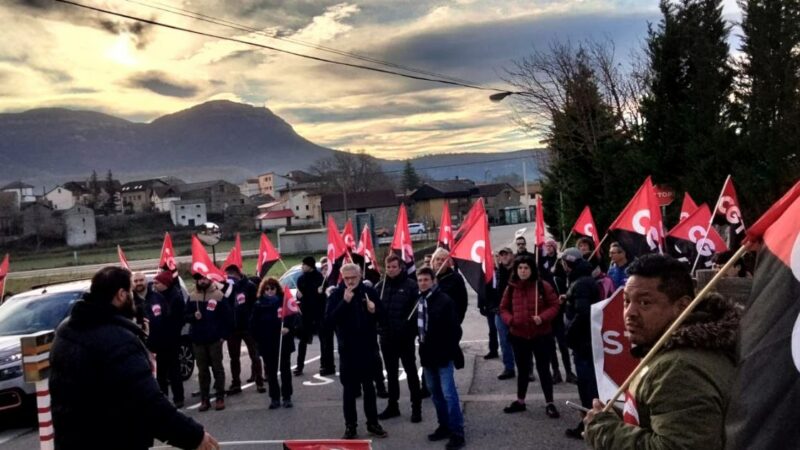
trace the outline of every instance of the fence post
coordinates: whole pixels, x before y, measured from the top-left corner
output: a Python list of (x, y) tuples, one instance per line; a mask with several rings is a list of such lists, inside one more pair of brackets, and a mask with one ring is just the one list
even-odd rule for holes
[(55, 331), (43, 331), (38, 333), (22, 337), (21, 344), (24, 381), (31, 383), (35, 383), (37, 404), (40, 448), (44, 450), (52, 450), (54, 446), (54, 431), (51, 410), (51, 400), (48, 381), (50, 370), (49, 357), (52, 344), (55, 335)]

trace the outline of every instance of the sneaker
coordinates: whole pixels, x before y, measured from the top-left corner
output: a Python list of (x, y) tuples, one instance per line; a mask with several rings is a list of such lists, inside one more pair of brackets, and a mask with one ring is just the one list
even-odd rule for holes
[(554, 386), (563, 382), (563, 379), (560, 373), (561, 372), (555, 372), (552, 377), (552, 382)]
[(319, 375), (322, 376), (326, 376), (335, 375), (336, 371), (335, 368), (322, 368), (324, 369), (320, 369)]
[(433, 433), (428, 435), (428, 441), (438, 441), (449, 438), (451, 434), (448, 428), (441, 426), (439, 426)]
[(504, 413), (512, 413), (521, 412), (526, 410), (526, 404), (519, 401), (514, 401), (508, 406), (503, 409)]
[(240, 385), (231, 385), (229, 389), (226, 392), (227, 395), (234, 395), (239, 394), (243, 391), (242, 390)]
[(268, 408), (271, 409), (275, 409), (280, 408), (281, 404), (279, 400), (275, 399), (272, 399)]
[(420, 423), (422, 420), (421, 411), (421, 407), (419, 406), (412, 406), (411, 422), (414, 423)]
[(553, 403), (548, 403), (545, 408), (545, 412), (549, 418), (557, 419), (561, 416)]
[(497, 376), (498, 381), (499, 380), (504, 380), (514, 378), (516, 376), (514, 371), (504, 370), (502, 373)]
[(210, 402), (207, 400), (202, 400), (199, 409), (198, 407), (198, 411), (203, 412), (208, 411), (210, 408)]
[(570, 372), (566, 374), (566, 382), (569, 383), (573, 384), (577, 384), (577, 380), (578, 382), (576, 375)]
[(293, 375), (296, 376), (301, 376), (303, 373), (303, 369), (302, 367), (298, 367), (293, 371)]
[(387, 406), (385, 410), (378, 415), (378, 419), (384, 420), (400, 416), (401, 414), (398, 407), (397, 403), (390, 402)]
[(185, 405), (185, 403), (183, 399), (179, 400), (174, 400), (173, 403), (176, 409), (183, 409)]
[(356, 439), (357, 435), (357, 429), (356, 425), (347, 425), (346, 428), (345, 432), (342, 438), (347, 440)]
[(265, 386), (261, 385), (262, 386), (257, 386), (256, 391), (261, 394), (268, 392)]
[(367, 431), (372, 435), (379, 438), (384, 438), (388, 436), (388, 434), (382, 427), (379, 423), (374, 423), (376, 424), (367, 424)]
[(291, 399), (284, 399), (283, 403), (283, 407), (286, 408), (292, 408), (293, 406)]
[(215, 401), (215, 409), (216, 411), (220, 411), (225, 409), (225, 404), (224, 399), (223, 399), (220, 398)]
[(463, 448), (465, 445), (465, 441), (464, 437), (456, 434), (452, 434), (449, 439), (447, 443), (445, 448), (448, 450), (455, 450)]
[(490, 351), (490, 352), (485, 355), (484, 355), (483, 359), (485, 360), (496, 359), (500, 356), (499, 355), (496, 351)]
[(575, 439), (582, 440), (584, 439), (583, 434), (584, 427), (582, 421), (574, 428), (569, 428), (565, 430), (565, 435), (570, 438)]

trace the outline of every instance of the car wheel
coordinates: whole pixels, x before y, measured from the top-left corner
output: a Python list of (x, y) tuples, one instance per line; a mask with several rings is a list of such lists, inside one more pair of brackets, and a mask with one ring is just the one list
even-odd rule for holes
[(179, 349), (179, 355), (180, 371), (182, 380), (186, 381), (192, 376), (195, 365), (195, 355), (194, 357), (192, 346), (188, 339), (186, 339), (181, 342)]

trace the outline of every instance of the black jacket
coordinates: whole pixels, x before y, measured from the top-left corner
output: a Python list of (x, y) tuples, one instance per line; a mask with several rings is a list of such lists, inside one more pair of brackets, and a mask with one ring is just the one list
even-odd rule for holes
[(487, 299), (484, 307), (488, 313), (497, 313), (499, 310), (500, 302), (508, 284), (509, 278), (510, 280), (511, 269), (500, 264), (500, 265), (495, 266), (495, 274), (496, 286), (489, 288), (487, 286)]
[(452, 299), (438, 288), (434, 287), (433, 292), (427, 300), (427, 330), (424, 337), (421, 341), (419, 347), (420, 362), (422, 367), (435, 368), (446, 367), (452, 360), (457, 368), (463, 367), (464, 359), (459, 344), (462, 333), (458, 318), (455, 304)]
[(437, 277), (437, 285), (439, 290), (451, 298), (455, 304), (458, 318), (459, 324), (463, 323), (468, 306), (468, 294), (463, 277), (452, 269), (448, 268), (446, 271), (442, 271)]
[(382, 293), (381, 300), (383, 306), (384, 314), (379, 319), (379, 333), (383, 339), (396, 340), (413, 340), (417, 333), (417, 327), (415, 318), (408, 319), (416, 303), (418, 291), (417, 284), (403, 271), (395, 278), (387, 278), (375, 287), (376, 292)]
[[(250, 333), (256, 340), (260, 353), (270, 361), (277, 357), (281, 333), (282, 320), (278, 315), (278, 309), (282, 307), (283, 300), (276, 296), (263, 295), (254, 302), (249, 328)], [(297, 325), (298, 313), (286, 317), (283, 321), (283, 327), (289, 328), (290, 332), (282, 337), (283, 353), (290, 353), (295, 351), (293, 333)]]
[(147, 340), (147, 347), (155, 353), (166, 350), (177, 348), (180, 343), (181, 330), (184, 324), (184, 302), (180, 290), (173, 286), (161, 293), (148, 289), (144, 304), (144, 313), (149, 322), (149, 334)]
[[(191, 339), (194, 344), (210, 344), (228, 338), (232, 332), (234, 323), (233, 312), (228, 302), (223, 297), (223, 293), (213, 284), (207, 292), (196, 291), (190, 294), (190, 299), (185, 309), (185, 318), (191, 325)], [(199, 320), (194, 316), (198, 310), (202, 316)]]
[(309, 272), (305, 272), (301, 274), (297, 281), (297, 289), (302, 294), (299, 299), (301, 312), (305, 321), (314, 323), (322, 320), (325, 310), (326, 298), (324, 292), (320, 293), (318, 289), (323, 285), (324, 276), (317, 270), (315, 269)]
[[(342, 371), (347, 367), (356, 370), (362, 369), (372, 371), (374, 370), (374, 362), (373, 355), (378, 351), (377, 336), (377, 327), (378, 317), (383, 314), (383, 307), (376, 291), (360, 283), (354, 291), (354, 297), (349, 303), (344, 301), (343, 297), (345, 290), (344, 284), (339, 285), (329, 297), (325, 320), (327, 326), (333, 328), (336, 333)], [(376, 304), (375, 313), (368, 313), (365, 299), (367, 297)]]
[(574, 269), (568, 274), (569, 284), (566, 296), (566, 316), (567, 320), (566, 331), (566, 338), (568, 346), (575, 351), (591, 355), (591, 305), (600, 300), (600, 293), (597, 284), (591, 274), (592, 268), (589, 262), (584, 260), (578, 260)]
[(121, 316), (116, 308), (109, 304), (101, 305), (79, 300), (74, 306), (69, 317), (58, 327), (50, 356), (51, 372), (49, 383), (52, 400), (52, 412), (55, 435), (55, 447), (59, 449), (146, 449), (152, 446), (155, 438), (180, 448), (195, 449), (200, 443), (204, 435), (203, 426), (176, 410), (162, 393), (153, 375), (147, 350), (140, 339), (142, 332), (133, 322)]
[(233, 309), (234, 317), (234, 331), (240, 333), (248, 331), (254, 303), (256, 302), (257, 286), (244, 276), (243, 278), (233, 283), (231, 287), (232, 291), (228, 298)]

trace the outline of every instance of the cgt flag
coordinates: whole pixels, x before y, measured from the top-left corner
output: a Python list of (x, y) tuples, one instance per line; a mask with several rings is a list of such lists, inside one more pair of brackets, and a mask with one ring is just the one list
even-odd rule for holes
[(595, 248), (599, 247), (600, 243), (595, 223), (589, 206), (587, 205), (583, 210), (572, 228), (572, 232), (577, 235), (591, 237), (595, 243)]
[(648, 177), (625, 208), (609, 228), (608, 233), (612, 238), (620, 243), (630, 259), (649, 253), (662, 252), (663, 230), (663, 224), (661, 212), (651, 178)]
[[(716, 253), (728, 250), (727, 246), (714, 227), (707, 228), (711, 217), (708, 205), (703, 204), (666, 234), (667, 252), (672, 256), (691, 265), (698, 259), (701, 268), (710, 268), (712, 264), (711, 258)], [(709, 231), (706, 237), (706, 230)]]
[(359, 244), (356, 250), (356, 254), (361, 259), (360, 263), (363, 267), (364, 271), (364, 278), (371, 280), (376, 278), (380, 278), (380, 266), (376, 262), (376, 258), (372, 238), (372, 234), (368, 225), (365, 224), (361, 234)]
[(730, 175), (727, 176), (722, 191), (718, 200), (714, 214), (714, 219), (722, 218), (724, 223), (730, 225), (733, 233), (740, 238), (744, 236), (745, 232), (745, 226), (741, 214), (740, 204)]
[(329, 215), (327, 219), (327, 234), (328, 242), (327, 247), (328, 269), (328, 278), (334, 281), (338, 281), (339, 277), (338, 271), (344, 259), (348, 254), (348, 249), (341, 236), (333, 216)]
[(221, 268), (224, 272), (229, 266), (236, 266), (242, 272), (243, 264), (242, 251), (240, 237), (239, 233), (236, 233), (234, 246), (229, 253), (222, 265)]
[(351, 218), (349, 218), (346, 223), (344, 229), (342, 233), (342, 237), (343, 241), (347, 247), (348, 251), (352, 254), (356, 250), (357, 246), (355, 239), (354, 232), (353, 224)]
[(198, 275), (217, 282), (224, 282), (226, 279), (225, 273), (218, 268), (214, 264), (203, 245), (199, 240), (196, 235), (192, 235), (192, 261), (191, 272), (193, 276)]
[(283, 450), (370, 450), (372, 449), (370, 440), (288, 440), (283, 442)]
[(494, 268), (487, 216), (481, 202), (481, 208), (469, 228), (464, 230), (463, 236), (455, 243), (450, 253), (452, 259), (458, 269), (464, 276), (467, 281), (478, 294), (480, 299), (486, 296), (486, 285), (493, 282), (494, 274)]
[(286, 284), (283, 288), (284, 297), (283, 300), (282, 307), (278, 309), (278, 317), (282, 319), (292, 315), (300, 313), (299, 306), (296, 299), (292, 293), (290, 287)]
[(175, 253), (172, 242), (170, 234), (166, 231), (162, 247), (161, 254), (158, 266), (158, 268), (162, 270), (166, 270), (174, 272), (177, 271), (177, 267), (175, 259)]
[(256, 273), (259, 278), (264, 278), (274, 264), (281, 259), (280, 253), (277, 250), (271, 243), (265, 233), (261, 233), (258, 256), (256, 267)]
[(545, 225), (543, 215), (543, 211), (542, 198), (540, 195), (536, 195), (535, 227), (536, 226), (534, 238), (534, 243), (539, 253), (540, 247), (544, 244), (545, 240)]
[(453, 234), (451, 218), (448, 203), (446, 200), (443, 206), (439, 232), (437, 242), (437, 247), (443, 248), (449, 250), (453, 242)]
[(395, 232), (390, 247), (390, 251), (400, 256), (406, 265), (408, 274), (414, 274), (416, 271), (412, 242), (409, 230), (407, 210), (405, 205), (401, 204), (399, 209), (397, 221), (395, 228)]
[(460, 225), (457, 233), (455, 234), (453, 242), (460, 240), (464, 233), (471, 227), (473, 222), (479, 218), (482, 213), (485, 214), (485, 208), (484, 201), (483, 197), (479, 197), (469, 210), (467, 214), (463, 219)]
[(639, 362), (631, 354), (631, 343), (625, 335), (624, 317), (623, 319), (624, 301), (623, 288), (619, 287), (608, 299), (591, 305), (591, 339), (596, 381), (600, 398), (604, 402), (613, 397), (616, 391), (624, 382)]
[(128, 270), (132, 270), (131, 269), (128, 262), (126, 257), (120, 245), (117, 246), (118, 256), (119, 260), (122, 267)]
[(726, 420), (726, 448), (733, 450), (751, 450), (793, 448), (800, 442), (800, 408), (797, 403), (800, 398), (800, 181), (784, 197), (775, 204), (747, 231), (746, 244), (761, 244), (750, 297), (740, 323), (739, 360)]
[(685, 192), (681, 209), (679, 220), (679, 222), (682, 221), (691, 215), (698, 207), (688, 192)]

